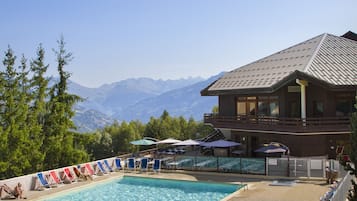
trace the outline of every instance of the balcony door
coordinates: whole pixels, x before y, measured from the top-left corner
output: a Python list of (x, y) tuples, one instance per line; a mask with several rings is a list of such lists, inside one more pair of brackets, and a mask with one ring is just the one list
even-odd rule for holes
[(290, 100), (292, 101), (288, 101), (288, 117), (295, 118), (300, 118), (301, 114), (301, 105), (300, 101), (296, 100)]

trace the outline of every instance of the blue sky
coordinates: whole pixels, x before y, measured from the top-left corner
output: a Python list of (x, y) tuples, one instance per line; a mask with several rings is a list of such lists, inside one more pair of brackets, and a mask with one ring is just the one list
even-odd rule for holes
[(67, 44), (67, 49), (73, 53), (74, 59), (66, 69), (73, 74), (71, 79), (85, 86), (94, 87), (128, 78), (139, 77), (150, 77), (156, 79), (174, 79), (200, 76), (206, 78), (224, 71), (229, 71), (288, 47), (323, 33), (329, 33), (340, 36), (349, 30), (357, 32), (357, 1), (353, 0), (301, 0), (297, 1), (275, 0), (164, 0), (95, 0), (0, 0), (0, 58), (3, 59), (5, 51), (9, 44), (17, 56), (23, 54), (29, 59), (34, 58), (37, 47), (41, 42), (46, 50), (46, 62), (50, 64), (49, 75), (56, 75), (56, 68), (52, 49), (57, 47), (56, 42), (62, 34)]

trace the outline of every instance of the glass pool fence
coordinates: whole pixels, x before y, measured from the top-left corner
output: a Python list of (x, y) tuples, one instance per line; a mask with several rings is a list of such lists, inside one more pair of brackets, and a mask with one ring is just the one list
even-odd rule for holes
[(253, 174), (266, 175), (266, 165), (265, 158), (248, 158), (224, 157), (202, 156), (174, 156), (176, 157), (163, 158), (162, 163), (162, 168), (166, 169), (183, 170), (197, 170), (221, 172), (227, 172), (249, 174)]

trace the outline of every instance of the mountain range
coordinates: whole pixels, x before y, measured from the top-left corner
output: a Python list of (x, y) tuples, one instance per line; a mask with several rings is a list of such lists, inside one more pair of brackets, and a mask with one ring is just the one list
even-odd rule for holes
[(72, 81), (69, 82), (69, 92), (81, 96), (85, 101), (78, 103), (75, 107), (76, 114), (73, 120), (76, 125), (79, 132), (90, 132), (111, 124), (115, 121), (125, 121), (138, 120), (145, 123), (149, 120), (151, 116), (158, 117), (162, 114), (164, 110), (168, 111), (171, 116), (182, 116), (186, 118), (192, 117), (196, 120), (202, 120), (204, 113), (211, 112), (214, 105), (217, 105), (217, 97), (204, 97), (200, 95), (200, 91), (224, 74), (220, 73), (207, 79), (204, 79), (199, 77), (174, 80), (156, 80), (149, 78), (132, 78), (109, 84), (104, 85), (97, 88), (88, 88)]

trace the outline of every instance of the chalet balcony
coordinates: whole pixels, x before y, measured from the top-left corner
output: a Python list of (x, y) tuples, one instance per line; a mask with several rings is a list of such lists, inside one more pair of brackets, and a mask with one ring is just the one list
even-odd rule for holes
[(350, 117), (330, 117), (308, 118), (305, 119), (297, 118), (267, 117), (268, 116), (223, 116), (216, 114), (204, 114), (204, 123), (208, 124), (212, 124), (216, 128), (225, 128), (247, 130), (270, 131), (281, 132), (304, 133), (329, 132), (346, 132), (351, 131), (350, 124)]

